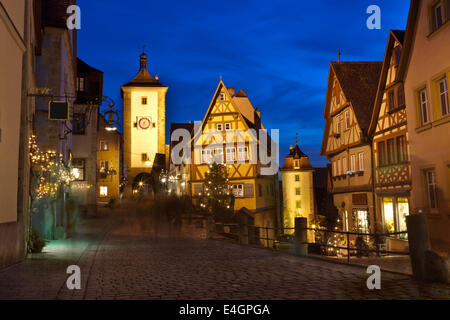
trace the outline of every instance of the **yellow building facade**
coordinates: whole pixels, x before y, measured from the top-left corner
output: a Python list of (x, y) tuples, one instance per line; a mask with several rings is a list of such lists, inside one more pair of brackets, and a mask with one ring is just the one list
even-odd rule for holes
[(282, 192), (283, 196), (282, 213), (283, 228), (285, 234), (292, 234), (295, 226), (295, 218), (300, 217), (307, 218), (308, 223), (308, 227), (311, 227), (314, 220), (315, 206), (314, 195), (313, 174), (314, 170), (309, 162), (308, 156), (301, 151), (297, 143), (294, 147), (290, 146), (290, 152), (285, 158), (285, 162), (282, 168), (280, 169), (282, 177)]
[[(225, 164), (227, 168), (227, 173), (230, 189), (235, 198), (234, 211), (236, 212), (242, 208), (248, 209), (254, 216), (256, 227), (276, 228), (275, 175), (261, 175), (262, 164), (258, 159), (258, 152), (260, 145), (257, 133), (259, 129), (265, 129), (261, 123), (261, 113), (254, 109), (244, 91), (240, 90), (236, 92), (234, 88), (227, 88), (221, 79), (200, 127), (195, 129), (192, 154), (192, 161), (190, 173), (190, 180), (191, 192), (194, 197), (202, 193), (204, 189), (204, 181), (209, 169), (210, 164), (214, 161)], [(269, 237), (274, 238), (276, 232), (272, 229), (268, 231)], [(261, 230), (260, 235), (266, 237), (265, 230)]]
[(120, 133), (116, 131), (107, 131), (108, 124), (103, 117), (99, 114), (97, 140), (97, 204), (106, 204), (113, 200), (118, 201), (120, 197), (120, 183), (121, 167), (120, 163), (121, 147), (122, 138)]
[(147, 66), (147, 55), (143, 52), (140, 57), (140, 70), (137, 76), (131, 81), (121, 87), (123, 102), (124, 149), (124, 160), (127, 172), (128, 183), (131, 185), (134, 191), (140, 190), (147, 192), (152, 188), (149, 184), (151, 171), (156, 166), (160, 166), (164, 167), (164, 161), (159, 161), (164, 158), (166, 153), (165, 136), (165, 99), (168, 87), (160, 83), (158, 76), (153, 77), (149, 74)]
[(405, 94), (410, 148), (412, 182), (411, 199), (411, 214), (421, 214), (426, 215), (428, 224), (431, 243), (433, 250), (450, 252), (450, 111), (448, 89), (450, 78), (450, 0), (412, 0), (406, 31), (404, 47), (405, 53), (401, 60), (399, 70), (399, 77), (404, 77)]

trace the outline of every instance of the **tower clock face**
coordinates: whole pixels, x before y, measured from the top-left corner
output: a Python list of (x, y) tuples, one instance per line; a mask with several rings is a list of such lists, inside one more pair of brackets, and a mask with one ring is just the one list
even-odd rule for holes
[(151, 125), (151, 118), (145, 117), (141, 117), (143, 118), (139, 119), (138, 124), (141, 129), (149, 129)]

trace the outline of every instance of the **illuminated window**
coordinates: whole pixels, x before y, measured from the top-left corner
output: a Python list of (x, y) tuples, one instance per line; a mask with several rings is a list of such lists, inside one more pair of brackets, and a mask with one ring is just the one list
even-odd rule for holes
[(100, 186), (99, 191), (99, 193), (100, 197), (108, 197), (108, 187), (106, 186)]
[(355, 232), (362, 233), (369, 233), (369, 229), (368, 210), (366, 209), (353, 209), (352, 216), (353, 231)]
[(108, 161), (107, 160), (104, 160), (100, 161), (100, 167), (99, 171), (102, 173), (106, 173), (108, 171), (109, 167)]
[(384, 222), (386, 231), (390, 233), (395, 231), (394, 207), (394, 205), (393, 198), (389, 197), (384, 197), (383, 200), (383, 204)]
[(234, 184), (236, 185), (232, 185), (232, 193), (234, 197), (243, 197), (244, 195), (244, 191), (243, 184)]
[(236, 155), (235, 157), (236, 151), (237, 150), (233, 147), (229, 148), (226, 148), (226, 158), (227, 162), (229, 162), (233, 163), (235, 161)]
[[(406, 218), (409, 214), (409, 205), (408, 198), (404, 197), (383, 197), (382, 200), (383, 220), (384, 222), (385, 231), (389, 233), (407, 231)], [(396, 237), (404, 239), (408, 238), (406, 234), (396, 235)]]
[(238, 147), (238, 161), (245, 161), (249, 159), (248, 151), (248, 147)]
[(109, 143), (106, 141), (100, 141), (100, 151), (109, 151)]
[(204, 149), (201, 151), (202, 159), (202, 163), (204, 163), (208, 164), (212, 163), (212, 154), (211, 149)]
[(215, 149), (214, 158), (216, 163), (222, 164), (223, 162), (223, 148), (217, 148)]
[(76, 181), (84, 181), (85, 179), (85, 159), (81, 159), (76, 158), (72, 159), (72, 172)]

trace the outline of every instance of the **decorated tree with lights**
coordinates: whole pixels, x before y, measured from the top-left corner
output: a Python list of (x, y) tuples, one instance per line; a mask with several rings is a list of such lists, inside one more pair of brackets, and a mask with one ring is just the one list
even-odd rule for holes
[(234, 204), (234, 198), (229, 189), (226, 166), (222, 164), (213, 163), (209, 167), (209, 171), (206, 176), (204, 190), (200, 196), (200, 208), (204, 213), (206, 215), (214, 218), (217, 220), (226, 219), (232, 216)]
[(31, 196), (33, 200), (44, 199), (52, 199), (56, 198), (61, 187), (69, 186), (71, 182), (75, 180), (75, 176), (70, 167), (63, 159), (62, 155), (57, 154), (55, 151), (42, 151), (37, 145), (35, 136), (34, 135), (29, 138), (30, 159), (32, 175)]

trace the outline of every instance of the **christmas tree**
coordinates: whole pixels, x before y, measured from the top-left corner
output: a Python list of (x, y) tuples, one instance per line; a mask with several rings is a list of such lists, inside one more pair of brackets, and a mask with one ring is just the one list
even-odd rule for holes
[(205, 214), (212, 217), (216, 220), (221, 220), (232, 216), (234, 204), (234, 198), (229, 189), (228, 182), (226, 165), (214, 163), (210, 165), (205, 180), (204, 192), (200, 196), (200, 208)]

